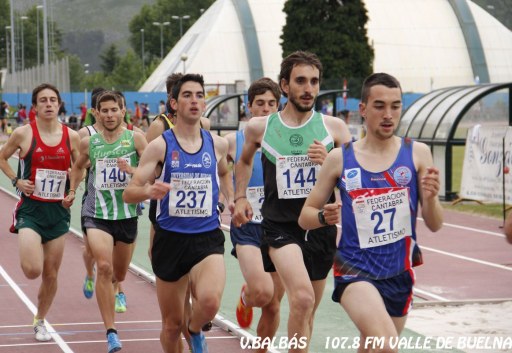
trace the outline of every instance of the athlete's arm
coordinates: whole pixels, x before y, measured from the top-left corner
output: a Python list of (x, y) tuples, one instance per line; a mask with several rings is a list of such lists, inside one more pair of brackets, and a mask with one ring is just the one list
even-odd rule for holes
[(90, 137), (86, 137), (81, 140), (79, 145), (80, 147), (79, 155), (73, 164), (71, 170), (69, 174), (70, 186), (70, 190), (67, 196), (62, 201), (63, 206), (67, 208), (71, 207), (74, 201), (76, 194), (76, 190), (79, 185), (83, 179), (85, 174), (85, 169), (90, 166), (89, 153), (89, 145)]
[(146, 139), (148, 143), (152, 141), (158, 137), (161, 136), (164, 131), (164, 123), (158, 118), (156, 118), (150, 125), (147, 131), (146, 132)]
[(320, 171), (315, 184), (308, 196), (302, 209), (298, 222), (303, 229), (313, 229), (325, 226), (325, 224), (321, 224), (318, 217), (318, 214), (323, 208), (325, 221), (332, 226), (340, 221), (340, 210), (341, 204), (336, 202), (329, 204), (326, 203), (331, 195), (338, 179), (341, 175), (343, 162), (341, 148), (334, 148), (327, 156)]
[[(134, 143), (135, 149), (139, 158), (142, 154), (144, 150), (147, 145), (147, 142), (143, 133), (140, 133), (134, 130), (133, 129), (134, 133), (133, 137), (134, 139)], [(132, 165), (125, 159), (120, 157), (117, 160), (117, 165), (120, 171), (133, 175), (138, 166)]]
[(138, 203), (150, 199), (161, 199), (170, 191), (170, 184), (159, 181), (155, 181), (155, 171), (159, 163), (164, 163), (166, 144), (163, 138), (160, 137), (149, 143), (141, 157), (139, 165), (128, 186), (123, 193), (123, 201), (127, 203)]
[(201, 127), (206, 130), (210, 130), (211, 124), (210, 125), (210, 121), (209, 119), (205, 117), (201, 117)]
[(20, 147), (27, 130), (25, 127), (27, 127), (30, 125), (25, 125), (27, 126), (15, 129), (7, 141), (0, 150), (0, 168), (9, 179), (13, 179), (17, 176), (16, 172), (9, 166), (8, 160)]
[(436, 232), (441, 228), (443, 221), (443, 212), (442, 207), (439, 201), (438, 194), (440, 188), (439, 171), (434, 165), (432, 156), (430, 150), (426, 144), (418, 142), (414, 142), (413, 147), (413, 157), (414, 163), (417, 169), (418, 185), (419, 189), (418, 192), (421, 205), (422, 216), (427, 226), (431, 231)]
[(87, 136), (89, 136), (88, 128), (85, 126), (81, 128), (78, 132), (78, 134), (80, 138), (81, 139)]
[(348, 128), (345, 122), (341, 119), (330, 116), (324, 116), (326, 126), (329, 132), (333, 138), (335, 147), (340, 147), (344, 144), (352, 141), (352, 137)]
[(228, 146), (227, 159), (229, 163), (234, 163), (236, 155), (236, 132), (231, 132), (224, 136), (228, 143)]
[(215, 148), (218, 165), (219, 186), (221, 194), (223, 195), (227, 205), (232, 212), (234, 208), (233, 199), (233, 185), (229, 168), (227, 160), (228, 146), (228, 142), (225, 138), (212, 134), (214, 141)]
[(69, 138), (70, 136), (71, 150), (71, 160), (73, 163), (77, 161), (80, 153), (80, 143), (81, 139), (78, 133), (72, 129), (68, 128)]
[(255, 153), (261, 144), (266, 125), (267, 117), (255, 117), (250, 120), (244, 129), (245, 139), (240, 158), (235, 166), (236, 192), (234, 199), (235, 207), (233, 215), (233, 222), (237, 227), (248, 222), (252, 219), (253, 214), (251, 206), (246, 197), (246, 190), (252, 174), (253, 161)]
[[(326, 126), (329, 132), (333, 138), (335, 147), (339, 147), (343, 144), (351, 141), (351, 136), (347, 127), (345, 123), (340, 119), (335, 118), (331, 116), (325, 116), (324, 114), (323, 118)], [(313, 143), (309, 147), (307, 153), (310, 160), (317, 164), (322, 165), (328, 153), (324, 144), (320, 141), (315, 139)]]
[[(29, 124), (15, 129), (0, 151), (0, 168), (4, 173), (11, 180), (17, 176), (17, 173), (9, 166), (8, 159), (20, 148), (19, 156), (23, 156), (26, 152), (23, 147), (27, 143), (24, 141), (31, 141), (32, 137), (32, 132)], [(16, 185), (19, 190), (26, 195), (29, 195), (33, 193), (35, 186), (31, 180), (19, 179)]]

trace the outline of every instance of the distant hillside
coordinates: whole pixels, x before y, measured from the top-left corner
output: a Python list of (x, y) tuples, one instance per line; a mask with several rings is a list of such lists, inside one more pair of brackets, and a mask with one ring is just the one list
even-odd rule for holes
[[(128, 25), (133, 16), (138, 14), (143, 4), (153, 4), (157, 0), (46, 0), (49, 11), (53, 6), (53, 18), (63, 35), (63, 46), (67, 51), (80, 57), (83, 63), (89, 63), (91, 70), (100, 70), (100, 61), (99, 56), (104, 49), (112, 43), (116, 44), (123, 54), (129, 46), (128, 42), (129, 32)], [(14, 0), (16, 9), (23, 10), (35, 5), (34, 0)]]

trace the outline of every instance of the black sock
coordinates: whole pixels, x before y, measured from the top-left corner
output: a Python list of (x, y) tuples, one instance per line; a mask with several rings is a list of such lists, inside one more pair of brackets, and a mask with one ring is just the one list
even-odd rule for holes
[(106, 335), (108, 336), (110, 333), (114, 333), (117, 334), (117, 330), (112, 328), (109, 328), (107, 331)]

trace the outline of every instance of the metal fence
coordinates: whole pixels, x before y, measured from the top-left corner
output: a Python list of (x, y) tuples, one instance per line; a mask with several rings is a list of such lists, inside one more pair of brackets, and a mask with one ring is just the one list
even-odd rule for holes
[[(16, 72), (15, 76), (11, 73), (7, 73), (3, 90), (4, 93), (30, 93), (37, 86), (45, 81), (45, 69), (44, 65), (34, 67)], [(56, 86), (62, 92), (70, 92), (69, 62), (67, 57), (60, 60), (49, 63), (49, 79), (46, 81)]]

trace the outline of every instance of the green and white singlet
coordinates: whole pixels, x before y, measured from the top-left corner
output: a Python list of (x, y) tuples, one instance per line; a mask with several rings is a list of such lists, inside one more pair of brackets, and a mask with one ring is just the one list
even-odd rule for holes
[(131, 178), (129, 174), (120, 170), (117, 165), (117, 158), (123, 158), (132, 166), (137, 166), (139, 159), (134, 142), (134, 132), (126, 129), (116, 141), (110, 144), (106, 142), (101, 134), (96, 134), (90, 137), (89, 148), (89, 156), (91, 164), (89, 171), (87, 188), (88, 192), (82, 208), (82, 217), (90, 217), (108, 220), (120, 220), (130, 218), (137, 217), (137, 213), (136, 204), (128, 204), (122, 201), (122, 193), (127, 186)]
[(297, 222), (304, 202), (316, 181), (320, 166), (312, 162), (307, 155), (307, 151), (310, 145), (316, 140), (321, 141), (328, 151), (334, 148), (334, 140), (325, 126), (322, 114), (313, 111), (311, 116), (302, 126), (294, 127), (286, 125), (282, 120), (279, 112), (269, 116), (262, 141), (262, 162), (263, 166), (265, 199), (262, 208), (263, 219), (276, 222)]

